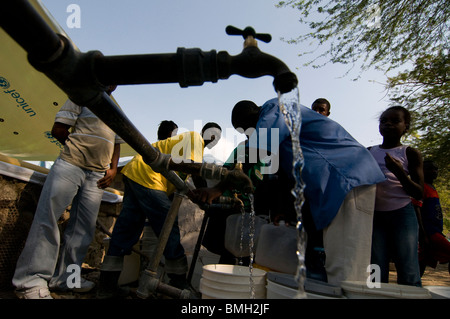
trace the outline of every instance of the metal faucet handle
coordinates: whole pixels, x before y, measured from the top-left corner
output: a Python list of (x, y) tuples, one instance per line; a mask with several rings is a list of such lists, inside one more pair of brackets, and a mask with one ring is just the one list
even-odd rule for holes
[(268, 43), (270, 42), (272, 38), (270, 34), (268, 34), (256, 33), (254, 29), (253, 28), (249, 26), (247, 27), (243, 30), (241, 30), (233, 26), (230, 25), (226, 27), (226, 33), (229, 35), (242, 35), (245, 40), (248, 36), (250, 36), (254, 37), (254, 38), (262, 41)]

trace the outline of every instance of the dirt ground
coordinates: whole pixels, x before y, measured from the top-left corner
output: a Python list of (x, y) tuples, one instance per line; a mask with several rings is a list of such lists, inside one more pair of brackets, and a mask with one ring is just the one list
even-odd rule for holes
[[(423, 286), (443, 286), (450, 287), (450, 275), (448, 269), (448, 264), (438, 264), (436, 269), (431, 268), (427, 268), (422, 279)], [(53, 299), (96, 299), (95, 294), (96, 290), (95, 289), (91, 292), (87, 293), (72, 293), (52, 292)], [(87, 268), (83, 268), (83, 277), (94, 282), (98, 283), (99, 272), (97, 269)], [(0, 299), (17, 299), (13, 291), (4, 291), (0, 293)], [(137, 299), (135, 292), (137, 288), (137, 283), (129, 285), (130, 292), (129, 295), (126, 299)], [(390, 279), (390, 283), (396, 283), (396, 274), (395, 267), (391, 264)], [(149, 298), (156, 299), (167, 299), (168, 297), (157, 295)]]
[[(431, 268), (427, 267), (424, 274), (422, 278), (422, 286), (445, 286), (450, 287), (450, 276), (448, 268), (448, 263), (446, 264), (438, 264), (436, 269)], [(396, 280), (396, 275), (395, 266), (391, 264), (390, 277), (390, 282), (395, 284)]]

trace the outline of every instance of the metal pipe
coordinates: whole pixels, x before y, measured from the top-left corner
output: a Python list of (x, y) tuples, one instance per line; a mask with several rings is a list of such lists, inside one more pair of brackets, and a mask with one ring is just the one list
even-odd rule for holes
[(177, 72), (176, 54), (144, 54), (140, 55), (105, 56), (94, 60), (94, 71), (101, 83), (122, 85), (123, 84), (137, 84), (174, 83), (178, 83)]
[(159, 241), (157, 247), (154, 252), (150, 262), (148, 266), (147, 265), (147, 270), (151, 271), (152, 273), (156, 273), (162, 256), (170, 234), (175, 220), (178, 214), (179, 208), (181, 204), (183, 199), (185, 196), (177, 192), (176, 192), (170, 208), (161, 231), (158, 237)]
[[(135, 150), (142, 155), (144, 161), (151, 166), (158, 158), (161, 154), (158, 150), (151, 145), (148, 141), (133, 124), (124, 113), (112, 100), (106, 93), (103, 93), (100, 100), (98, 100), (89, 107), (91, 111), (95, 114), (114, 131)], [(189, 189), (186, 183), (172, 170), (164, 170), (160, 173), (165, 177), (175, 186), (178, 191), (185, 193)]]
[(141, 275), (138, 289), (136, 290), (136, 294), (139, 298), (146, 299), (154, 292), (159, 292), (171, 297), (179, 299), (187, 299), (195, 297), (190, 290), (186, 289), (182, 290), (172, 286), (163, 283), (149, 271), (145, 270)]
[(13, 39), (31, 55), (40, 61), (49, 61), (62, 49), (62, 45), (60, 39), (35, 10), (29, 2), (25, 0), (16, 0), (12, 1), (3, 1), (2, 6), (2, 10), (0, 10), (0, 25)]
[(177, 192), (176, 192), (170, 208), (161, 231), (158, 237), (158, 243), (147, 267), (142, 274), (139, 282), (139, 286), (137, 290), (137, 295), (141, 298), (147, 298), (150, 293), (159, 289), (167, 294), (174, 296), (178, 298), (183, 295), (182, 290), (161, 283), (157, 277), (157, 270), (169, 237), (171, 232), (181, 204), (183, 199), (185, 196)]
[(207, 211), (205, 211), (202, 222), (197, 241), (195, 247), (188, 273), (187, 277), (187, 281), (190, 285), (191, 283), (195, 268), (197, 259), (200, 251), (204, 236), (207, 224), (208, 224), (209, 216)]
[(94, 72), (98, 81), (105, 85), (114, 84), (178, 83), (183, 87), (203, 85), (204, 82), (216, 82), (220, 79), (227, 79), (234, 74), (249, 78), (256, 78), (267, 75), (274, 77), (274, 89), (283, 93), (291, 91), (297, 84), (297, 78), (282, 61), (268, 54), (262, 52), (255, 46), (247, 46), (240, 54), (233, 56), (222, 50), (218, 53), (214, 50), (206, 52), (196, 48), (192, 49), (178, 48), (177, 53), (111, 56), (97, 56), (94, 61)]
[(221, 181), (221, 185), (225, 188), (229, 188), (233, 187), (240, 190), (244, 193), (253, 193), (253, 185), (251, 179), (245, 174), (241, 163), (236, 163), (236, 164), (233, 170), (229, 170), (221, 166), (211, 163), (176, 163), (169, 159), (166, 167), (171, 170), (180, 171), (194, 175), (201, 176), (206, 179)]
[[(5, 31), (23, 47), (28, 53), (30, 62), (34, 67), (43, 72), (67, 93), (69, 97), (77, 104), (90, 106), (90, 102), (96, 98), (105, 89), (106, 85), (117, 84), (168, 83), (178, 82), (183, 87), (191, 85), (201, 85), (206, 81), (217, 82), (218, 79), (227, 79), (230, 75), (235, 74), (250, 78), (254, 78), (266, 75), (273, 75), (275, 89), (284, 93), (298, 85), (296, 77), (282, 61), (270, 55), (263, 53), (254, 45), (246, 46), (240, 55), (231, 56), (223, 50), (216, 55), (216, 51), (204, 52), (199, 49), (189, 49), (179, 48), (176, 54), (163, 54), (135, 55), (104, 57), (100, 52), (96, 51), (85, 53), (75, 52), (68, 41), (62, 37), (58, 37), (26, 0), (7, 1), (3, 4), (0, 22)], [(27, 21), (27, 29), (20, 24), (23, 20)]]
[(98, 80), (105, 85), (114, 84), (146, 84), (169, 83), (179, 83), (181, 87), (195, 86), (199, 86), (206, 82), (216, 82), (220, 77), (217, 66), (217, 55), (215, 50), (207, 52), (202, 51), (196, 48), (192, 49), (178, 48), (176, 53), (149, 54), (137, 55), (105, 56), (97, 57), (94, 61), (94, 72)]

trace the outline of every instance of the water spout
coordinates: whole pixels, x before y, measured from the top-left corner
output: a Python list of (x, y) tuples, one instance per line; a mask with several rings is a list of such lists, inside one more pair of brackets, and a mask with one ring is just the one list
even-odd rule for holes
[(226, 52), (219, 52), (218, 58), (219, 68), (224, 68), (223, 74), (236, 74), (248, 78), (255, 78), (267, 75), (274, 77), (273, 84), (276, 92), (286, 93), (297, 87), (298, 81), (296, 75), (290, 71), (286, 64), (277, 58), (258, 50), (256, 38), (265, 42), (270, 42), (272, 37), (268, 34), (262, 34), (256, 33), (254, 29), (250, 27), (241, 30), (229, 25), (226, 29), (227, 34), (232, 35), (241, 35), (245, 39), (243, 51), (238, 55), (229, 57)]

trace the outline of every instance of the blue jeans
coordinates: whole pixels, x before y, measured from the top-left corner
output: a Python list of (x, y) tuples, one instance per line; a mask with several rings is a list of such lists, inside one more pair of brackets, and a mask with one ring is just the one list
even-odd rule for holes
[(418, 258), (418, 230), (419, 230), (417, 218), (412, 203), (400, 209), (393, 211), (375, 211), (373, 225), (371, 263), (379, 265), (381, 272), (381, 282), (387, 283), (389, 279), (389, 263), (392, 259), (395, 264), (397, 272), (397, 283), (401, 284), (421, 287), (421, 282)]
[[(115, 224), (107, 255), (112, 256), (123, 256), (131, 253), (132, 248), (138, 241), (142, 233), (146, 218), (148, 218), (150, 224), (157, 237), (160, 234), (168, 212), (172, 203), (165, 192), (157, 190), (150, 189), (135, 182), (124, 176), (123, 178), (124, 186), (124, 194), (122, 210)], [(180, 242), (180, 233), (177, 218), (173, 226), (164, 251), (165, 258), (174, 260), (184, 256), (184, 249)]]
[[(67, 272), (68, 265), (73, 264), (81, 266), (94, 235), (96, 221), (101, 202), (103, 191), (97, 187), (97, 181), (104, 176), (104, 172), (96, 172), (80, 168), (58, 158), (53, 165), (45, 181), (25, 246), (18, 260), (13, 280), (14, 286), (18, 289), (23, 289), (35, 287), (53, 287), (66, 288), (66, 281), (71, 272)], [(60, 233), (57, 222), (61, 215), (71, 203), (70, 219), (62, 237), (62, 242), (60, 246)]]

